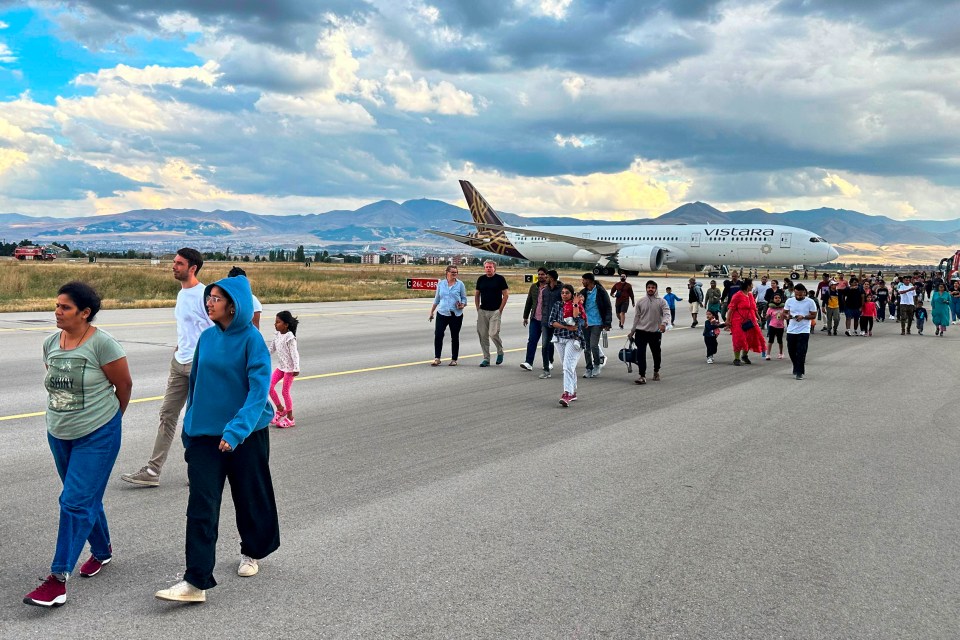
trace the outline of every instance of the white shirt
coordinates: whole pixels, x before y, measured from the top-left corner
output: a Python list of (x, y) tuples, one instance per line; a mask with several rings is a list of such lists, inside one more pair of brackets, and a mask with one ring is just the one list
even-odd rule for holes
[(263, 308), (262, 304), (256, 296), (251, 293), (253, 308), (253, 313), (262, 312)]
[(754, 294), (755, 298), (760, 302), (765, 304), (765, 295), (767, 291), (772, 287), (761, 283), (756, 283), (755, 285)]
[[(785, 311), (791, 315), (802, 315), (806, 316), (816, 313), (816, 304), (810, 297), (806, 297), (802, 300), (794, 298), (789, 298), (786, 302), (784, 306)], [(787, 327), (787, 334), (797, 334), (810, 333), (811, 327), (811, 322), (809, 319), (799, 320), (791, 318)]]
[(900, 294), (900, 304), (907, 305), (915, 305), (915, 289), (907, 292), (903, 291), (906, 289), (914, 289), (914, 284), (907, 285), (902, 282), (898, 287), (898, 291)]
[(184, 365), (192, 362), (197, 343), (202, 332), (213, 325), (207, 313), (204, 298), (205, 284), (199, 283), (191, 288), (182, 288), (178, 293), (174, 312), (177, 330), (177, 350), (174, 356), (177, 362)]

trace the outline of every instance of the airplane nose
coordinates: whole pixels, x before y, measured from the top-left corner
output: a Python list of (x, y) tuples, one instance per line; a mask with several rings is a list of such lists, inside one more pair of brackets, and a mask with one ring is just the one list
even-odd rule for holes
[(828, 252), (828, 261), (832, 261), (837, 259), (839, 256), (839, 254), (837, 250), (831, 246), (830, 245)]

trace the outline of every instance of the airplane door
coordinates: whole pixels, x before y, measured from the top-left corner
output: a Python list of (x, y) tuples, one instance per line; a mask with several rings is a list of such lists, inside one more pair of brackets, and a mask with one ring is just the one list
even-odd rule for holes
[(791, 248), (791, 239), (792, 233), (781, 233), (780, 248)]
[(700, 232), (695, 232), (691, 234), (691, 238), (690, 245), (692, 248), (696, 248), (700, 246)]
[(581, 236), (585, 239), (589, 239), (591, 238), (591, 234), (589, 233), (582, 233)]

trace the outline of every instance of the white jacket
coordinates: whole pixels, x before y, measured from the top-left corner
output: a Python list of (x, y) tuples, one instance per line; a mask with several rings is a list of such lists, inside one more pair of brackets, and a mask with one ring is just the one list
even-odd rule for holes
[(300, 371), (299, 358), (296, 336), (290, 331), (286, 333), (277, 332), (272, 341), (268, 346), (270, 353), (277, 353), (279, 364), (278, 368), (285, 373)]

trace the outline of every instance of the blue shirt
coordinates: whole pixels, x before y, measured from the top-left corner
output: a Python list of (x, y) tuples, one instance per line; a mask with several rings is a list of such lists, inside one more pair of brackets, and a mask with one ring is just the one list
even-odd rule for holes
[(458, 280), (451, 286), (445, 278), (438, 282), (434, 300), (434, 304), (437, 304), (437, 313), (447, 316), (452, 314), (456, 316), (462, 316), (463, 311), (455, 306), (457, 302), (466, 305), (467, 301), (465, 286), (462, 281)]
[(676, 302), (682, 300), (672, 292), (670, 292), (663, 297), (663, 300), (667, 302), (668, 306), (671, 310), (674, 310)]
[(602, 320), (596, 300), (597, 296), (597, 286), (593, 286), (595, 287), (589, 292), (585, 298), (584, 305), (587, 317), (588, 326), (595, 327), (602, 325)]

